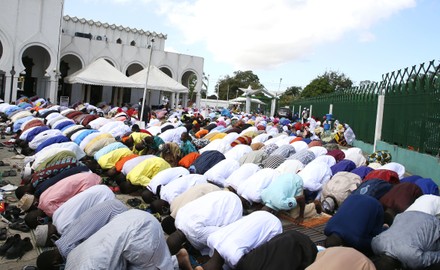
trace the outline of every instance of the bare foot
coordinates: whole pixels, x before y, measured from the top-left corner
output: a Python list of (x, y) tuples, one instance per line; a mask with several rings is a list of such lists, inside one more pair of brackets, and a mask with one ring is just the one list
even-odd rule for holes
[[(176, 256), (178, 263), (180, 269), (185, 270), (192, 270), (192, 267), (190, 261), (188, 252), (183, 248), (179, 250), (179, 251), (176, 255)], [(201, 269), (203, 270), (203, 268)]]
[(319, 200), (315, 200), (314, 202), (316, 211), (319, 215), (320, 214), (322, 213), (322, 206), (320, 201)]

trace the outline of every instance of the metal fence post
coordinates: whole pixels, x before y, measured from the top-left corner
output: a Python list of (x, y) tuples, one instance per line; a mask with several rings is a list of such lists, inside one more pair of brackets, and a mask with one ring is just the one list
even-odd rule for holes
[(374, 146), (373, 150), (374, 152), (376, 151), (377, 141), (381, 139), (382, 127), (383, 121), (384, 103), (385, 97), (383, 93), (381, 93), (378, 97), (377, 109), (376, 120), (375, 130), (374, 141)]

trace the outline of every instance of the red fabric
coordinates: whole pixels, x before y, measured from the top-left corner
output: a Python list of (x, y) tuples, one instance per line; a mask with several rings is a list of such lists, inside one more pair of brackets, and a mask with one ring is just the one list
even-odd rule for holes
[(187, 168), (189, 168), (193, 163), (200, 155), (198, 152), (192, 152), (183, 157), (178, 163), (178, 165)]
[(335, 158), (336, 162), (338, 162), (344, 159), (345, 158), (345, 154), (342, 150), (338, 149), (335, 149), (330, 151), (326, 154), (332, 156)]
[(315, 146), (322, 146), (322, 142), (318, 140), (313, 140), (315, 141), (310, 142), (308, 145), (309, 148)]
[(131, 155), (121, 158), (120, 160), (116, 162), (115, 167), (115, 168), (117, 172), (121, 172), (122, 170), (122, 168), (125, 163), (126, 162), (130, 160), (139, 156), (140, 155), (135, 154), (131, 154)]
[(67, 118), (72, 119), (75, 117), (83, 114), (83, 112), (79, 111), (73, 111), (71, 112), (66, 115)]
[(423, 195), (422, 190), (416, 184), (412, 183), (404, 182), (405, 183), (400, 183), (396, 185), (380, 199), (381, 204), (383, 205), (385, 209), (392, 209), (396, 214), (404, 212), (417, 198)]
[(43, 126), (44, 126), (44, 124), (41, 120), (37, 119), (36, 119), (29, 121), (23, 128), (23, 132), (30, 128), (34, 127)]
[(290, 144), (297, 141), (301, 141), (304, 139), (301, 137), (295, 137), (294, 139), (290, 141)]
[(366, 175), (363, 181), (365, 181), (371, 179), (378, 179), (383, 180), (392, 184), (396, 184), (400, 183), (400, 181), (397, 173), (391, 170), (383, 169), (377, 169), (379, 170), (374, 170), (370, 172), (370, 173)]
[(302, 126), (303, 125), (299, 122), (296, 122), (294, 125), (294, 127), (296, 131), (301, 130)]
[(96, 115), (88, 115), (84, 118), (83, 119), (80, 124), (84, 126), (86, 126), (92, 121), (98, 118), (100, 116)]

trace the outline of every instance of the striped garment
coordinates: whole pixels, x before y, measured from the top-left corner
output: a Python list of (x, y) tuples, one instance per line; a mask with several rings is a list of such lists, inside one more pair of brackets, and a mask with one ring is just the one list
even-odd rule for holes
[(249, 136), (241, 136), (239, 137), (231, 143), (232, 148), (233, 147), (239, 144), (243, 144), (250, 145), (252, 141), (252, 138)]
[(31, 184), (35, 187), (45, 181), (45, 180), (50, 178), (66, 170), (77, 166), (77, 161), (76, 157), (69, 156), (67, 157), (57, 161), (50, 166), (32, 175)]
[(287, 159), (292, 160), (298, 160), (305, 165), (306, 165), (316, 158), (315, 157), (314, 153), (308, 150), (304, 150), (294, 154)]
[(285, 158), (287, 158), (294, 154), (295, 154), (296, 150), (295, 149), (292, 145), (288, 144), (289, 145), (283, 145), (278, 148), (269, 155), (273, 156), (271, 155), (277, 155), (282, 156)]

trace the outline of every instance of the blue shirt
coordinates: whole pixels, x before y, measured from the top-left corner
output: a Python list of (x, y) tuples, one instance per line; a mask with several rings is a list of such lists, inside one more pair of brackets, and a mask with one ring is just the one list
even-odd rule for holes
[(95, 153), (94, 158), (95, 160), (99, 160), (99, 158), (106, 154), (107, 154), (114, 150), (121, 148), (128, 148), (127, 146), (120, 142), (114, 142), (104, 147), (97, 152)]
[(371, 196), (361, 195), (351, 195), (344, 201), (336, 213), (328, 222), (323, 233), (328, 236), (332, 234), (335, 234), (342, 238), (346, 245), (362, 251), (371, 251), (371, 239), (383, 231), (384, 215), (383, 207), (379, 201)]
[(35, 137), (36, 136), (40, 133), (42, 132), (51, 129), (47, 126), (41, 126), (37, 127), (28, 133), (26, 140), (27, 142), (31, 142)]
[(70, 141), (66, 136), (62, 135), (57, 135), (59, 136), (52, 137), (45, 140), (45, 141), (38, 145), (38, 146), (35, 151), (36, 152), (38, 152), (47, 146), (51, 145), (55, 143), (59, 143), (68, 142)]
[(298, 175), (288, 173), (290, 174), (284, 174), (279, 176), (270, 183), (261, 193), (261, 197), (264, 204), (269, 207), (277, 211), (282, 210), (291, 210), (297, 206), (297, 202), (295, 198), (296, 197), (301, 195), (303, 191), (303, 182), (302, 178)]
[(79, 145), (80, 145), (80, 144), (84, 138), (93, 133), (98, 132), (98, 130), (91, 129), (87, 129), (87, 130), (80, 131), (82, 132), (75, 138), (74, 142)]
[(14, 122), (13, 127), (13, 132), (17, 132), (21, 127), (21, 125), (25, 122), (34, 118), (36, 117), (33, 116), (26, 116), (28, 117), (21, 118)]
[(10, 114), (11, 114), (16, 111), (20, 110), (24, 110), (23, 109), (15, 105), (13, 106), (8, 108), (5, 112), (5, 113), (9, 118)]

